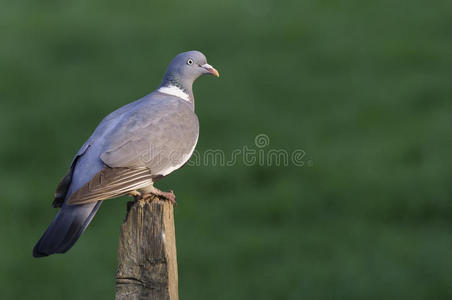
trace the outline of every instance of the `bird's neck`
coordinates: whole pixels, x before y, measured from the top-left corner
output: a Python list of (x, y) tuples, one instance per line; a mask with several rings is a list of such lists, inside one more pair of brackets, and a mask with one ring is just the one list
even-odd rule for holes
[(158, 91), (162, 93), (167, 94), (178, 97), (190, 102), (194, 105), (194, 97), (192, 88), (193, 82), (184, 82), (178, 78), (177, 78), (166, 73), (159, 87)]

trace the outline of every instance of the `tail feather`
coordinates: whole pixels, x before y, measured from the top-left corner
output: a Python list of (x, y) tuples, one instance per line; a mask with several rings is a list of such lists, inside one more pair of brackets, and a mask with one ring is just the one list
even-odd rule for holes
[(72, 247), (89, 224), (92, 219), (101, 205), (102, 201), (98, 201), (93, 203), (69, 206), (64, 204), (44, 234), (34, 247), (33, 252), (33, 257), (44, 257), (56, 253), (63, 253), (67, 251)]

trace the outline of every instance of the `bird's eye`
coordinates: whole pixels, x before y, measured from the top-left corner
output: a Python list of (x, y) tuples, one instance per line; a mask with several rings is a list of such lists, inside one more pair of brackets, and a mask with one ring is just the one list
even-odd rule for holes
[(193, 63), (193, 59), (189, 58), (191, 59), (188, 59), (187, 63), (188, 65), (192, 65)]

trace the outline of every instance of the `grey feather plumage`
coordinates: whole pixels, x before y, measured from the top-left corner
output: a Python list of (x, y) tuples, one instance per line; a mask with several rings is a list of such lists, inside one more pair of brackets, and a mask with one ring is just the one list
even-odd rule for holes
[[(180, 164), (183, 157), (191, 152), (197, 141), (199, 130), (198, 120), (193, 111), (191, 103), (176, 97), (158, 93), (150, 96), (150, 100), (141, 102), (132, 110), (124, 114), (125, 121), (114, 132), (100, 157), (104, 163), (111, 167), (147, 167), (155, 174), (160, 174), (172, 166)], [(149, 115), (149, 111), (154, 112)]]
[[(194, 112), (194, 102), (192, 90), (192, 82), (202, 74), (213, 73), (201, 52), (194, 51), (178, 54), (169, 66), (165, 75), (171, 80), (163, 80), (160, 87), (167, 87), (180, 77), (179, 84), (188, 96), (189, 101), (176, 95), (162, 93), (160, 89), (109, 114), (98, 126), (92, 135), (76, 154), (69, 171), (58, 186), (53, 205), (61, 208), (47, 230), (34, 248), (33, 255), (39, 257), (65, 252), (73, 246), (88, 225), (99, 208), (103, 200), (120, 196), (132, 191), (144, 188), (153, 184), (156, 179), (165, 176), (185, 164), (189, 158), (198, 140), (199, 130), (198, 118)], [(187, 59), (193, 60), (200, 68), (188, 68)]]

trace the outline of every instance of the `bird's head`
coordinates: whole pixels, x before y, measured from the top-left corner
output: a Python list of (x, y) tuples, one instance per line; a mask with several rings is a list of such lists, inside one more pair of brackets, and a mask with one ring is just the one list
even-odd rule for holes
[(169, 83), (177, 85), (181, 85), (182, 88), (186, 88), (190, 87), (195, 80), (202, 75), (206, 74), (210, 74), (219, 77), (218, 71), (213, 67), (207, 63), (207, 60), (204, 54), (198, 51), (187, 51), (179, 54), (172, 60), (167, 69), (162, 83)]

